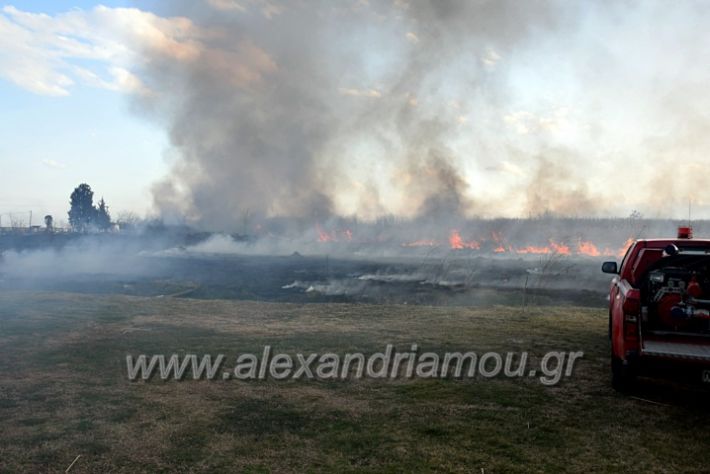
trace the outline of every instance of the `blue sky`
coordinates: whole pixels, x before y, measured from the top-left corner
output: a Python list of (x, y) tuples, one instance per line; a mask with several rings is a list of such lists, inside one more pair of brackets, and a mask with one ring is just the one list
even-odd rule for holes
[(22, 10), (41, 13), (54, 14), (64, 12), (75, 8), (86, 9), (92, 8), (98, 4), (113, 7), (133, 7), (135, 2), (125, 1), (106, 0), (99, 2), (88, 0), (74, 0), (70, 1), (58, 0), (21, 0), (14, 2), (3, 2), (3, 5), (12, 5)]
[(5, 82), (0, 82), (0, 101), (3, 105), (3, 113), (0, 117), (0, 156), (2, 183), (0, 190), (0, 213), (34, 211), (35, 215), (53, 214), (58, 221), (66, 218), (68, 197), (74, 187), (81, 182), (89, 183), (98, 195), (103, 195), (115, 214), (122, 210), (147, 211), (150, 203), (149, 185), (165, 173), (163, 154), (166, 144), (163, 131), (150, 122), (142, 120), (129, 111), (126, 97), (116, 92), (89, 88), (79, 88), (66, 97), (50, 97), (37, 95)]
[[(0, 79), (0, 101), (3, 111), (0, 120), (0, 208), (5, 226), (9, 221), (7, 213), (16, 213), (14, 218), (27, 220), (27, 212), (32, 210), (38, 222), (44, 214), (52, 214), (57, 222), (67, 219), (68, 199), (73, 188), (84, 181), (90, 184), (98, 197), (104, 196), (114, 216), (123, 211), (148, 212), (151, 204), (150, 185), (167, 172), (163, 156), (167, 145), (164, 130), (130, 111), (130, 101), (126, 95), (115, 91), (79, 85), (72, 87), (70, 95), (56, 97), (37, 94)], [(74, 8), (91, 9), (96, 2), (84, 1), (24, 1), (13, 5), (25, 11), (53, 14)], [(130, 2), (102, 1), (103, 6), (124, 6)]]

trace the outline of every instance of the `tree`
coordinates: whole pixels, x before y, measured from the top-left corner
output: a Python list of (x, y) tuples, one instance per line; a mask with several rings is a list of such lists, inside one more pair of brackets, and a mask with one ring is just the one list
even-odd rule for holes
[(70, 224), (75, 231), (82, 232), (86, 232), (93, 223), (96, 215), (96, 210), (93, 204), (93, 192), (88, 184), (82, 183), (72, 193), (70, 197), (70, 203), (71, 207), (68, 213)]
[(46, 228), (47, 231), (50, 232), (53, 230), (53, 217), (50, 215), (46, 215), (44, 218), (44, 220)]
[(95, 223), (96, 227), (102, 231), (106, 231), (110, 229), (111, 225), (111, 219), (108, 208), (102, 196), (100, 201), (96, 210)]
[(140, 218), (135, 214), (129, 211), (126, 211), (119, 213), (117, 218), (116, 223), (121, 231), (135, 230), (141, 222)]

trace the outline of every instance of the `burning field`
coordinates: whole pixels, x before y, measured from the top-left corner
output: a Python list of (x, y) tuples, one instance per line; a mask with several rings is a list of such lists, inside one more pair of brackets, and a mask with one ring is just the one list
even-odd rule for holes
[[(609, 384), (606, 298), (609, 279), (598, 271), (602, 259), (618, 259), (624, 246), (612, 248), (594, 227), (567, 237), (557, 231), (546, 245), (523, 245), (539, 238), (524, 229), (491, 232), (483, 226), (431, 232), (431, 239), (408, 242), (401, 238), (410, 232), (391, 225), (379, 230), (353, 225), (348, 233), (333, 222), (301, 230), (295, 238), (266, 229), (258, 239), (229, 234), (89, 236), (51, 244), (17, 246), (4, 250), (0, 278), (0, 381), (0, 429), (4, 432), (0, 471), (63, 471), (74, 461), (71, 472), (118, 471), (224, 472), (381, 471), (516, 472), (582, 470), (591, 464), (603, 470), (703, 469), (705, 444), (701, 435), (709, 415), (705, 407), (706, 390), (668, 382), (643, 380), (636, 397), (614, 393)], [(581, 351), (585, 354), (569, 379), (549, 388), (527, 378), (344, 380), (239, 381), (235, 380), (128, 381), (124, 362), (127, 354), (225, 354), (230, 360), (268, 345), (290, 354), (309, 352), (380, 351), (387, 343), (401, 348), (416, 344), (424, 351), (526, 351), (537, 361), (548, 351)]]
[[(709, 386), (644, 378), (642, 361), (687, 362), (697, 384), (710, 382), (710, 342), (710, 241), (710, 189), (707, 184), (710, 116), (710, 7), (699, 1), (622, 0), (617, 2), (488, 0), (129, 0), (55, 2), (39, 0), (0, 7), (0, 94), (5, 119), (0, 130), (0, 319), (0, 472), (474, 472), (708, 472)], [(309, 369), (306, 360), (318, 360), (314, 378), (290, 378), (279, 370)]]
[(502, 232), (477, 231), (490, 237), (469, 238), (464, 231), (444, 232), (446, 240), (404, 241), (408, 229), (392, 226), (379, 230), (361, 225), (343, 231), (332, 223), (329, 228), (320, 225), (293, 235), (263, 229), (264, 234), (248, 238), (225, 234), (201, 235), (197, 238), (175, 235), (120, 237), (90, 237), (64, 242), (61, 246), (5, 250), (0, 271), (0, 288), (29, 288), (81, 292), (184, 297), (209, 299), (218, 298), (297, 302), (348, 302), (483, 306), (492, 304), (525, 305), (553, 304), (600, 305), (605, 303), (607, 280), (598, 270), (602, 258), (616, 258), (617, 250), (607, 257), (593, 244), (579, 237), (568, 238), (569, 244), (551, 241), (547, 246), (522, 246), (521, 239), (505, 238)]
[[(249, 234), (186, 233), (178, 229), (130, 234), (86, 236), (39, 235), (22, 238), (0, 235), (0, 244), (6, 245), (0, 264), (0, 288), (29, 288), (64, 291), (200, 298), (240, 299), (293, 302), (358, 302), (458, 306), (568, 304), (600, 307), (606, 303), (609, 279), (598, 271), (602, 260), (622, 260), (631, 236), (666, 235), (674, 221), (614, 219), (607, 220), (542, 219), (524, 220), (462, 221), (456, 227), (424, 221), (364, 223), (346, 220), (332, 220), (321, 224), (279, 220), (264, 221)], [(707, 222), (696, 222), (696, 233), (706, 232)]]

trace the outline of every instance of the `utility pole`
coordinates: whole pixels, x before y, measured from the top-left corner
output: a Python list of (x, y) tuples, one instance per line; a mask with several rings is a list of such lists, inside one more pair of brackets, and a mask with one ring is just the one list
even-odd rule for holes
[(31, 230), (32, 226), (32, 212), (30, 209), (29, 214), (29, 230)]

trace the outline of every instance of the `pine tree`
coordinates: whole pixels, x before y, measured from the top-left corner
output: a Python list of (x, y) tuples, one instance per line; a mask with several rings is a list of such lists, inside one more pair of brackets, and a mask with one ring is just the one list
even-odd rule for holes
[(97, 228), (103, 231), (109, 230), (111, 226), (111, 219), (108, 207), (102, 197), (98, 204), (96, 211), (95, 224)]
[(96, 210), (93, 205), (93, 192), (88, 184), (82, 183), (72, 193), (70, 197), (70, 203), (71, 207), (68, 213), (70, 224), (75, 231), (80, 232), (84, 232), (88, 230), (92, 224), (96, 214)]

